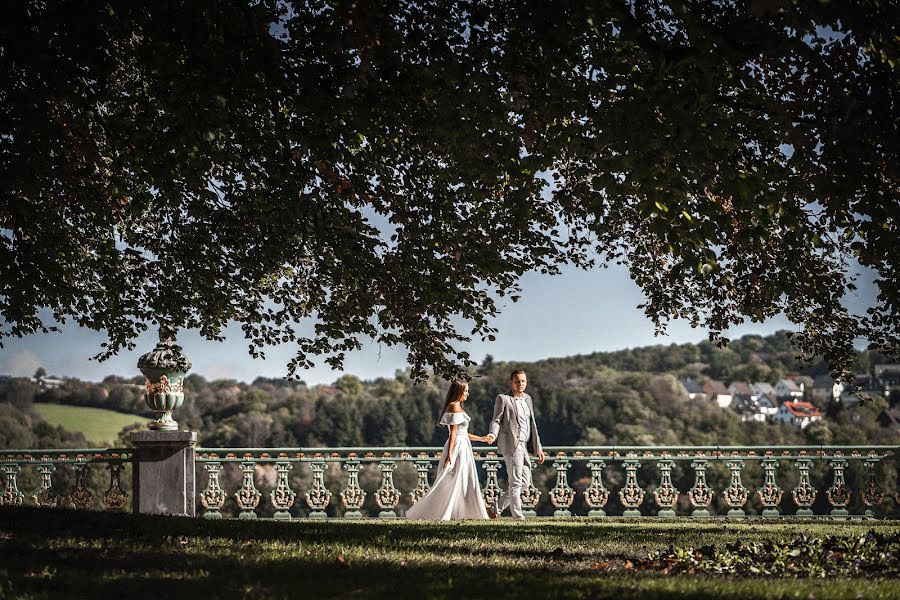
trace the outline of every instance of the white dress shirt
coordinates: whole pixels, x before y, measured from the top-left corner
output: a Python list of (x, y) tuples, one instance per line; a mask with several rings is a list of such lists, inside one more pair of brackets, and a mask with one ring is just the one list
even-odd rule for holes
[(518, 397), (514, 397), (517, 405), (518, 423), (518, 442), (521, 443), (527, 442), (530, 436), (530, 412), (524, 396)]

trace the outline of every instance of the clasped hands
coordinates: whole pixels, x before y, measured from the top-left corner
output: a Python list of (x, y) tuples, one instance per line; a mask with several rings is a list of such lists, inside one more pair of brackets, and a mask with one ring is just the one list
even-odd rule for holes
[[(482, 436), (480, 441), (488, 444), (492, 444), (496, 439), (494, 435), (489, 434), (485, 436)], [(542, 449), (537, 454), (539, 464), (543, 464), (545, 460), (546, 456)]]

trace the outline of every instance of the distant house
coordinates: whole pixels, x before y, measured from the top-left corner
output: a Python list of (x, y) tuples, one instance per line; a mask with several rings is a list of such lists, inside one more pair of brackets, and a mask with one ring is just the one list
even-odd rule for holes
[(679, 379), (679, 383), (684, 387), (685, 391), (690, 399), (697, 399), (706, 400), (707, 397), (703, 390), (703, 387), (694, 379), (690, 377), (684, 377)]
[(733, 381), (727, 391), (732, 394), (733, 397), (747, 397), (756, 400), (757, 395), (747, 383), (739, 381)]
[(813, 397), (823, 402), (831, 402), (841, 397), (845, 387), (842, 383), (834, 381), (830, 375), (819, 375), (814, 380), (811, 391)]
[(839, 402), (845, 407), (849, 406), (853, 406), (861, 402), (861, 398), (854, 392), (848, 390), (844, 390), (839, 397)]
[(754, 393), (758, 396), (766, 395), (770, 400), (774, 401), (777, 397), (774, 387), (770, 384), (766, 382), (756, 382), (750, 385), (750, 386)]
[(732, 395), (721, 381), (709, 379), (703, 385), (703, 391), (707, 398), (714, 401), (722, 408), (729, 408), (733, 399)]
[(873, 375), (869, 373), (854, 373), (853, 376), (856, 384), (860, 390), (869, 391), (880, 391), (876, 381)]
[(882, 427), (890, 427), (900, 432), (900, 406), (883, 410), (878, 416), (877, 419)]
[(776, 413), (778, 409), (776, 405), (768, 396), (764, 395), (758, 397), (744, 394), (735, 395), (730, 407), (741, 417), (742, 422), (756, 421), (763, 422)]
[(762, 394), (756, 400), (759, 412), (768, 417), (775, 415), (778, 410), (778, 403), (774, 396), (770, 396), (766, 394)]
[(780, 380), (774, 387), (776, 396), (780, 401), (787, 402), (796, 402), (802, 400), (804, 391), (802, 382), (799, 383), (792, 379), (785, 378)]
[(786, 402), (779, 407), (777, 411), (772, 417), (773, 422), (781, 422), (788, 423), (802, 429), (811, 423), (822, 419), (822, 416), (818, 409), (808, 402), (796, 401), (792, 402)]
[(876, 364), (874, 368), (874, 376), (884, 385), (900, 385), (900, 364)]
[(730, 406), (731, 410), (738, 414), (743, 422), (756, 421), (765, 421), (765, 416), (758, 412), (756, 404), (749, 396), (742, 395), (734, 397)]
[(53, 389), (58, 388), (66, 382), (64, 380), (40, 376), (42, 377), (30, 378), (31, 381), (38, 384), (42, 389)]
[(900, 364), (876, 364), (874, 368), (874, 377), (877, 383), (878, 389), (882, 392), (892, 405), (896, 403), (896, 399), (900, 394)]

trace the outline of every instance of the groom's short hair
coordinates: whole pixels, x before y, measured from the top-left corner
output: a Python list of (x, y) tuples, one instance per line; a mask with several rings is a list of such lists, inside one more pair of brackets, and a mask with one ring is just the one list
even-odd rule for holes
[(516, 369), (511, 372), (509, 379), (511, 380), (515, 378), (518, 374), (526, 374), (525, 370), (520, 369)]

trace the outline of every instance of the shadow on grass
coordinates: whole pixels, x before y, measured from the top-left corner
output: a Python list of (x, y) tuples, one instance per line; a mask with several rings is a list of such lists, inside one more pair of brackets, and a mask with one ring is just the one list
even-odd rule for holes
[[(728, 585), (736, 586), (734, 597), (777, 597), (778, 588), (769, 581), (682, 576), (676, 577), (626, 571), (621, 567), (592, 570), (590, 564), (600, 558), (609, 563), (635, 558), (644, 546), (661, 547), (674, 540), (721, 528), (717, 526), (680, 527), (637, 526), (633, 523), (544, 522), (483, 524), (455, 523), (307, 522), (297, 523), (221, 521), (114, 513), (0, 507), (0, 595), (11, 597), (78, 597), (157, 598), (278, 597), (505, 598), (509, 597), (672, 598), (726, 598)], [(786, 583), (785, 592), (807, 591), (826, 598), (822, 582)]]

